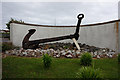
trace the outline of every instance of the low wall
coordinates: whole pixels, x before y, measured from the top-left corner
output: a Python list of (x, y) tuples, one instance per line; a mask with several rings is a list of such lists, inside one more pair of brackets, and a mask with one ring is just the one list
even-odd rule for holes
[[(83, 43), (93, 46), (104, 48), (109, 48), (114, 50), (118, 52), (119, 50), (119, 44), (120, 46), (119, 39), (120, 35), (119, 37), (120, 32), (119, 34), (120, 29), (119, 26), (120, 20), (116, 20), (114, 21), (113, 21), (102, 23), (86, 25), (82, 25), (80, 28), (80, 36), (78, 41), (79, 43)], [(71, 34), (73, 34), (75, 31), (76, 27), (74, 26), (53, 26), (43, 25), (39, 25), (23, 23), (16, 23), (14, 22), (10, 24), (10, 39), (12, 43), (16, 46), (22, 46), (22, 40), (23, 40), (25, 36), (28, 32), (29, 29), (36, 29), (36, 32), (31, 36), (30, 40), (34, 40), (39, 39), (55, 37)], [(64, 40), (58, 42), (72, 42), (72, 40), (67, 39), (69, 40)]]

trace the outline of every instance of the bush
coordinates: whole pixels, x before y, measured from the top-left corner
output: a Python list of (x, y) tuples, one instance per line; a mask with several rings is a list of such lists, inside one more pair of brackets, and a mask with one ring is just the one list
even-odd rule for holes
[(7, 27), (5, 28), (10, 29), (10, 25), (13, 21), (14, 22), (24, 23), (24, 21), (20, 20), (16, 20), (12, 18), (11, 18), (7, 24), (6, 25)]
[(15, 49), (19, 49), (20, 48), (11, 44), (13, 43), (9, 42), (4, 42), (0, 44), (1, 49), (2, 47), (2, 52), (6, 51), (7, 50)]
[(10, 40), (10, 33), (2, 33), (2, 38), (9, 38)]
[(43, 57), (43, 63), (45, 68), (49, 68), (51, 64), (52, 59), (50, 58), (52, 57), (47, 54), (44, 54)]
[(101, 75), (102, 76), (99, 69), (95, 69), (90, 67), (81, 67), (83, 68), (79, 69), (79, 72), (78, 72), (76, 77), (78, 78), (82, 78), (82, 80), (101, 80), (102, 79)]
[(81, 56), (80, 60), (80, 64), (86, 66), (88, 66), (92, 64), (92, 57), (90, 53), (85, 53)]
[(1, 44), (2, 48), (2, 52), (6, 51), (7, 50), (13, 49), (15, 47), (11, 44), (13, 43), (3, 43)]
[(120, 64), (120, 54), (118, 54), (118, 61)]

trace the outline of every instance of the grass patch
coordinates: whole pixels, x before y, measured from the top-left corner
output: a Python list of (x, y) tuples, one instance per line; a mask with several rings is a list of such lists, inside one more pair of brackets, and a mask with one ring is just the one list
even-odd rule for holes
[(97, 59), (93, 61), (95, 62), (93, 62), (95, 68), (100, 68), (102, 70), (102, 74), (103, 74), (105, 78), (118, 78), (118, 73), (119, 67), (118, 66), (118, 62), (117, 58), (111, 59), (108, 58), (104, 59), (99, 59), (101, 60)]
[[(45, 68), (44, 70), (44, 66), (42, 62), (42, 58), (34, 58), (18, 57), (10, 57), (10, 56), (5, 58), (2, 60), (3, 64), (2, 62), (3, 70), (3, 78), (75, 78), (76, 76), (76, 72), (78, 72), (78, 70), (83, 66), (80, 66), (79, 61), (79, 59), (74, 59), (58, 58), (52, 58), (52, 63), (50, 68), (46, 70)], [(102, 59), (96, 60), (98, 59), (93, 60), (94, 64), (94, 68), (96, 69), (99, 68), (104, 72), (101, 74), (104, 74), (104, 78), (118, 78), (118, 65), (117, 58), (113, 59)]]

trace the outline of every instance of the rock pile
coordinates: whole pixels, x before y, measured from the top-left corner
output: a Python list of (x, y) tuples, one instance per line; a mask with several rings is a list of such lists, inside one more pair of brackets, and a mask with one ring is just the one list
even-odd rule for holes
[(77, 58), (82, 56), (80, 55), (86, 52), (90, 52), (93, 57), (93, 58), (97, 58), (97, 59), (101, 58), (105, 58), (107, 57), (111, 58), (116, 56), (116, 52), (113, 50), (106, 48), (100, 48), (93, 46), (91, 46), (84, 44), (79, 43), (81, 49), (79, 50), (78, 51), (76, 47), (73, 47), (73, 44), (69, 43), (51, 43), (49, 44), (38, 45), (41, 47), (39, 48), (34, 50), (32, 49), (26, 49), (26, 50), (22, 48), (21, 47), (18, 51), (17, 49), (5, 51), (5, 54), (8, 55), (14, 55), (19, 56), (23, 57), (21, 56), (32, 57), (40, 57), (44, 54), (49, 54), (51, 56), (58, 58), (62, 57), (71, 58)]

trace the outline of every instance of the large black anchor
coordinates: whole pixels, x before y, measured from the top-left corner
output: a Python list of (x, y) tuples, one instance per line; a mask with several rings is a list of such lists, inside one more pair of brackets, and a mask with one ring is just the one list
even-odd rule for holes
[(79, 30), (81, 22), (81, 21), (84, 17), (84, 15), (83, 14), (79, 14), (77, 17), (78, 19), (78, 23), (77, 24), (75, 33), (70, 35), (63, 36), (50, 38), (42, 39), (35, 40), (29, 41), (29, 37), (30, 38), (32, 34), (34, 34), (36, 30), (34, 29), (30, 29), (28, 33), (24, 38), (22, 43), (22, 47), (25, 49), (34, 49), (38, 48), (39, 44), (42, 43), (50, 42), (62, 40), (67, 39), (72, 39), (78, 49), (80, 49), (80, 48), (76, 40), (78, 40), (79, 36)]

